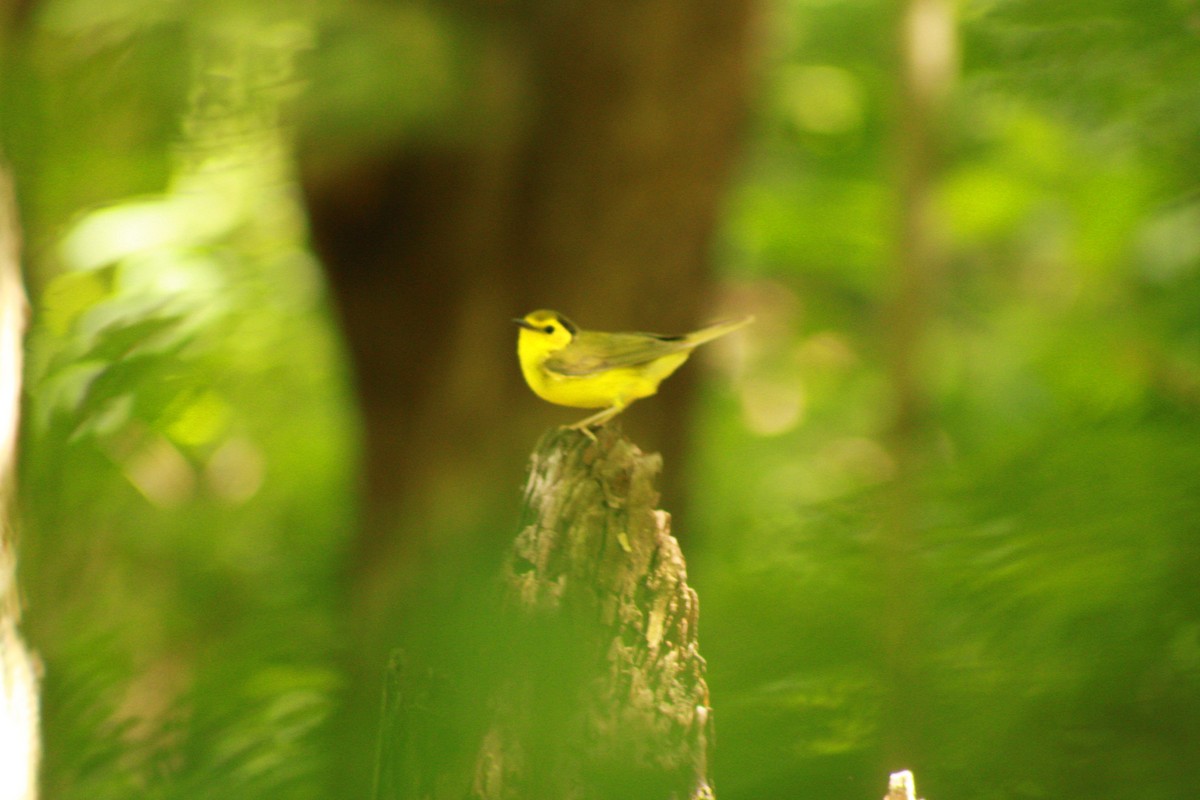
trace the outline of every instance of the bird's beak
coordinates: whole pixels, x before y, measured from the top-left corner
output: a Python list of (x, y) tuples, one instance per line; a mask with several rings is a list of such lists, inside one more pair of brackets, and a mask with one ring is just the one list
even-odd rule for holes
[(519, 318), (513, 318), (512, 321), (521, 327), (530, 330), (538, 330), (535, 326), (523, 319)]

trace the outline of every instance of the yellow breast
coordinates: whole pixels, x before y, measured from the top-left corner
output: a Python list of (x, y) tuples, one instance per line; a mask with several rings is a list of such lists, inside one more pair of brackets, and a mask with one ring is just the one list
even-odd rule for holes
[(563, 376), (552, 373), (543, 368), (544, 356), (540, 359), (521, 359), (522, 372), (530, 388), (542, 399), (563, 406), (597, 409), (626, 404), (655, 394), (660, 383), (687, 360), (690, 350), (668, 355), (650, 362), (632, 367), (616, 368), (586, 376)]

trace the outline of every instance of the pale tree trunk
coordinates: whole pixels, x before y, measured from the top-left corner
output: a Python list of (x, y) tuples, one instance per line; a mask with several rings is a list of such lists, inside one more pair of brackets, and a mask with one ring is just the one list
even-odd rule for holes
[(39, 664), (19, 635), (20, 606), (16, 578), (16, 548), (11, 501), (13, 490), (22, 367), (22, 339), (26, 317), (26, 301), (20, 276), (18, 223), (11, 181), (6, 170), (0, 164), (0, 800), (33, 800), (36, 796), (36, 783), (40, 751), (39, 728)]

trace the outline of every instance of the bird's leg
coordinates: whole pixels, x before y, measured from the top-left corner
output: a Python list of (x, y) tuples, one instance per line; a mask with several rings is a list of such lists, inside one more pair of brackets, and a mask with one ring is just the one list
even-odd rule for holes
[(628, 403), (623, 400), (619, 399), (611, 406), (578, 422), (564, 427), (569, 429), (581, 431), (595, 442), (595, 435), (591, 432), (590, 428), (599, 426), (607, 422), (620, 413), (627, 407)]

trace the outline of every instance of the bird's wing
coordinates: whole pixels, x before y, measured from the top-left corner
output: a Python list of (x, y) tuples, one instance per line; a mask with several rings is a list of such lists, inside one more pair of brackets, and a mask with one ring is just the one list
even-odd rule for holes
[(590, 375), (616, 368), (633, 366), (646, 363), (667, 355), (690, 349), (696, 345), (684, 336), (665, 336), (637, 333), (601, 334), (584, 331), (578, 334), (569, 344), (545, 360), (544, 367), (549, 371), (559, 375), (576, 377)]

